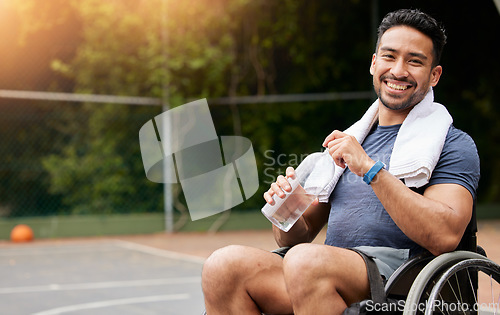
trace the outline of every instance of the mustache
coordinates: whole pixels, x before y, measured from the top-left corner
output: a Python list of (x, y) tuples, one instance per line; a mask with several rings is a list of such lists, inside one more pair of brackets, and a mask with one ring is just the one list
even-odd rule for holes
[(416, 86), (416, 82), (412, 80), (405, 78), (398, 78), (391, 74), (385, 74), (380, 77), (380, 81), (391, 80), (392, 80), (409, 83), (410, 84), (414, 86), (415, 84)]

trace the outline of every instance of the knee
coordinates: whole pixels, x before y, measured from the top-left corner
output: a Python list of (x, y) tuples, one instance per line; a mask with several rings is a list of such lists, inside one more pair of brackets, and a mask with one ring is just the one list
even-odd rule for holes
[(208, 278), (206, 277), (218, 276), (222, 274), (228, 274), (234, 271), (234, 267), (244, 261), (245, 256), (245, 252), (243, 246), (235, 245), (229, 245), (231, 246), (224, 247), (215, 251), (208, 257), (203, 266), (202, 278)]
[(310, 290), (317, 285), (319, 281), (330, 281), (331, 277), (325, 277), (326, 264), (330, 265), (330, 261), (327, 263), (326, 257), (324, 257), (322, 245), (310, 244), (300, 244), (292, 248), (287, 254), (284, 259), (284, 266), (283, 271), (288, 290), (299, 294), (299, 295)]
[(224, 289), (226, 287), (231, 287), (232, 283), (238, 280), (238, 273), (239, 271), (238, 266), (244, 261), (245, 253), (243, 246), (231, 245), (217, 250), (210, 255), (204, 263), (202, 271), (202, 283), (203, 291), (212, 292)]
[(293, 276), (311, 276), (315, 273), (319, 272), (324, 265), (324, 261), (320, 258), (321, 252), (321, 245), (309, 244), (299, 244), (290, 249), (286, 255), (284, 259), (284, 273)]

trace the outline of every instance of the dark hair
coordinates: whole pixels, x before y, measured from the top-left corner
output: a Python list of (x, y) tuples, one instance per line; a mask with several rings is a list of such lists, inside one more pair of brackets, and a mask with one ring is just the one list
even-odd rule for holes
[(439, 64), (442, 52), (447, 39), (444, 28), (434, 18), (423, 12), (417, 9), (401, 9), (387, 14), (382, 21), (378, 29), (378, 36), (376, 48), (377, 50), (382, 36), (389, 28), (402, 25), (411, 27), (419, 31), (429, 37), (433, 43), (433, 67)]

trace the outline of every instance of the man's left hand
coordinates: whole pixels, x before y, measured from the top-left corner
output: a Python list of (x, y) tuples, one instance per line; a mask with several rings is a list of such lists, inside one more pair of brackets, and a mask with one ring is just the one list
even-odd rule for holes
[(363, 176), (376, 163), (366, 153), (355, 137), (337, 130), (335, 130), (324, 139), (323, 146), (328, 149), (330, 154), (337, 165), (344, 168), (348, 166), (351, 172), (359, 176)]

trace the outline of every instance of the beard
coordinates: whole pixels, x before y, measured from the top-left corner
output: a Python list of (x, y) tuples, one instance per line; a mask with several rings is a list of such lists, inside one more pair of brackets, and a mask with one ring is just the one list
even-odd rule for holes
[[(378, 84), (374, 84), (374, 88), (378, 98), (385, 107), (392, 110), (403, 110), (412, 107), (420, 102), (426, 95), (428, 91), (428, 88), (423, 90), (415, 90), (415, 92), (409, 96), (387, 95), (382, 95), (382, 85), (386, 83), (383, 82), (387, 79), (392, 79), (397, 80), (393, 76), (389, 75), (384, 75), (380, 77)], [(412, 88), (416, 88), (416, 82), (409, 80), (403, 81), (411, 84)], [(401, 101), (397, 101), (398, 98)], [(397, 79), (401, 81), (403, 80)]]

